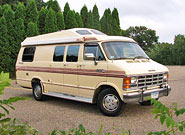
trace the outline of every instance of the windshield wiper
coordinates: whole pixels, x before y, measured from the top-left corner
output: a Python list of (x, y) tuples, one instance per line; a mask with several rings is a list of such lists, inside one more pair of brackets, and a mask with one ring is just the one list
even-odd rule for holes
[(138, 59), (148, 59), (149, 61), (150, 58), (142, 56), (135, 56), (133, 59), (133, 60)]

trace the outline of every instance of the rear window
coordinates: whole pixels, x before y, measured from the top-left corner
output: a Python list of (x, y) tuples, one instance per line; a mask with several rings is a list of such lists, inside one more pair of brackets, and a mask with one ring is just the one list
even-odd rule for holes
[(23, 52), (22, 61), (25, 62), (32, 62), (34, 58), (35, 51), (36, 47), (26, 47)]
[(57, 46), (55, 49), (54, 56), (53, 57), (53, 61), (56, 62), (62, 62), (64, 57), (65, 46)]

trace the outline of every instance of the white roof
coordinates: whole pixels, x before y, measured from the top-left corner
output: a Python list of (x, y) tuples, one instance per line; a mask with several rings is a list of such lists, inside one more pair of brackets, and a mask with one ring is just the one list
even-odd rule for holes
[(24, 40), (21, 44), (21, 46), (38, 45), (54, 44), (65, 43), (77, 43), (81, 42), (104, 41), (122, 41), (135, 42), (133, 39), (125, 37), (119, 36), (109, 36), (94, 29), (82, 28), (74, 28), (72, 29), (64, 30), (56, 32), (40, 35), (32, 37), (29, 37)]

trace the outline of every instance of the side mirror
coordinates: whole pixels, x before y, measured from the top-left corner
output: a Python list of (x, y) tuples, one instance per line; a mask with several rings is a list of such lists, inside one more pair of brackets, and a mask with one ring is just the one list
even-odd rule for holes
[(93, 53), (87, 53), (84, 55), (85, 59), (86, 60), (95, 60), (95, 57)]

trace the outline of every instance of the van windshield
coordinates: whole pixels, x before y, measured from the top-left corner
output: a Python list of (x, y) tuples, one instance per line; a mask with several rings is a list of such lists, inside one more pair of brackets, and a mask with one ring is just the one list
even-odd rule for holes
[(131, 42), (123, 42), (119, 41), (121, 42), (107, 42), (103, 43), (103, 47), (108, 58), (112, 60), (123, 59), (149, 59), (149, 58), (146, 54), (141, 48), (138, 44)]

